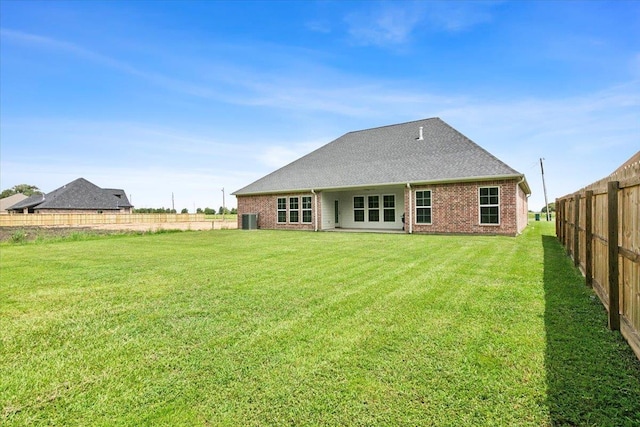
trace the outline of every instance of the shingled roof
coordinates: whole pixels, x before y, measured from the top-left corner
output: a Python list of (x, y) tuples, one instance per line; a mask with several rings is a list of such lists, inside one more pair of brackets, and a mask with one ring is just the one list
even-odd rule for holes
[(118, 210), (121, 208), (128, 208), (132, 207), (124, 191), (120, 189), (103, 189), (90, 182), (83, 178), (79, 178), (51, 192), (44, 195), (34, 195), (8, 208), (8, 210), (22, 210), (26, 208), (33, 209), (67, 209), (90, 210)]
[(233, 193), (235, 195), (243, 195), (362, 187), (367, 186), (444, 182), (452, 181), (487, 180), (495, 178), (525, 178), (522, 174), (511, 168), (439, 118), (431, 118), (422, 120), (358, 131), (350, 132), (305, 156)]

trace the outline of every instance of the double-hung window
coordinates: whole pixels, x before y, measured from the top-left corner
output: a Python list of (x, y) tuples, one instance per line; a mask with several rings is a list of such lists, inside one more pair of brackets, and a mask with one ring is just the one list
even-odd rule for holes
[(299, 221), (299, 201), (298, 197), (290, 197), (289, 200), (289, 222), (292, 223), (298, 223)]
[(368, 222), (379, 222), (380, 217), (379, 204), (380, 206), (379, 200), (379, 196), (375, 195), (376, 196), (368, 196)]
[(499, 196), (499, 187), (481, 187), (479, 190), (480, 223), (482, 225), (499, 225), (500, 223), (499, 213), (500, 209)]
[(395, 195), (384, 195), (383, 198), (384, 218), (384, 222), (395, 222)]
[(432, 224), (432, 203), (431, 190), (424, 190), (422, 191), (416, 191), (416, 223), (423, 224)]
[(353, 200), (354, 206), (354, 222), (364, 222), (365, 220), (365, 200), (364, 196), (355, 196)]
[(310, 196), (303, 196), (302, 199), (302, 222), (305, 223), (311, 223), (312, 219), (312, 197)]
[(277, 222), (280, 223), (286, 223), (287, 218), (287, 214), (286, 210), (287, 202), (286, 197), (282, 197), (284, 198), (278, 198), (277, 201)]

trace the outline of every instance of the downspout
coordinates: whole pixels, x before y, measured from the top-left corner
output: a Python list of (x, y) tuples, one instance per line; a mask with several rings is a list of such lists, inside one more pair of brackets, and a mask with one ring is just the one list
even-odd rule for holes
[(412, 217), (412, 194), (411, 187), (410, 183), (407, 183), (406, 185), (409, 191), (409, 210), (408, 215), (405, 215), (405, 221), (406, 221), (408, 216), (409, 230), (409, 234), (412, 234), (412, 222), (413, 224)]
[[(515, 191), (516, 196), (516, 200), (518, 200), (518, 192), (520, 184), (521, 184), (525, 181), (525, 177), (523, 174), (522, 177), (520, 181), (516, 183), (516, 193)], [(516, 217), (516, 233), (519, 233), (520, 227), (520, 217), (519, 212), (517, 212)], [(530, 195), (525, 194), (526, 198), (528, 199)]]
[(318, 197), (314, 189), (311, 189), (311, 192), (314, 196), (314, 231), (317, 232), (318, 230), (318, 204), (317, 199)]

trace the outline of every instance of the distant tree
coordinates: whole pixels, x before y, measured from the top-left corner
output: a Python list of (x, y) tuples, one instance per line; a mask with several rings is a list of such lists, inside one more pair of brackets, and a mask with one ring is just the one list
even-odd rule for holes
[(133, 213), (143, 213), (162, 214), (168, 214), (172, 213), (175, 214), (177, 210), (161, 207), (163, 208), (138, 208), (134, 209)]
[(204, 209), (205, 216), (206, 215), (212, 215), (216, 214), (216, 211), (213, 209), (208, 207)]
[(189, 212), (187, 208), (183, 208), (181, 211), (181, 214), (188, 214)]
[(230, 212), (232, 214), (237, 214), (237, 208), (232, 208)]
[(229, 209), (221, 206), (218, 211), (218, 213), (219, 215), (228, 214), (230, 213)]
[[(549, 212), (554, 212), (556, 211), (555, 206), (555, 202), (553, 202), (548, 204), (549, 210)], [(547, 208), (545, 205), (541, 210), (542, 213), (546, 213), (547, 212)]]
[(34, 185), (24, 184), (20, 184), (8, 189), (3, 190), (0, 194), (0, 198), (5, 198), (17, 194), (23, 194), (26, 196), (31, 196), (35, 194), (43, 194), (38, 187)]
[(203, 213), (203, 210), (201, 208), (197, 208), (196, 211), (197, 214), (199, 214)]

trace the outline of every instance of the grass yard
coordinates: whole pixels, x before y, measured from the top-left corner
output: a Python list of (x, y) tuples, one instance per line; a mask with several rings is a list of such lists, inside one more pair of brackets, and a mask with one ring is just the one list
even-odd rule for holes
[(605, 311), (555, 240), (553, 223), (534, 222), (521, 237), (437, 236), (257, 231), (223, 231), (80, 237), (0, 247), (0, 425), (196, 425), (259, 426), (305, 425), (416, 426), (640, 426), (640, 364), (619, 334), (608, 331)]

